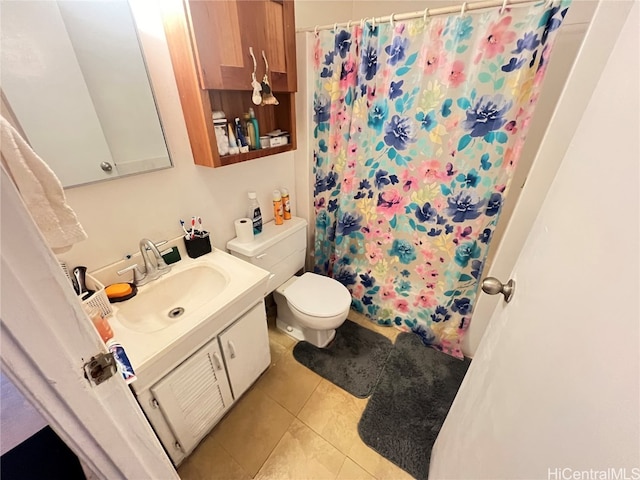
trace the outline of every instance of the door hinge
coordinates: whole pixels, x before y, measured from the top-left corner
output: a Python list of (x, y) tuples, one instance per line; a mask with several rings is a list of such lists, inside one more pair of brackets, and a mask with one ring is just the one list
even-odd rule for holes
[(85, 378), (96, 385), (98, 385), (110, 378), (117, 372), (117, 367), (116, 362), (111, 352), (106, 353), (101, 353), (93, 357), (83, 366), (85, 373)]

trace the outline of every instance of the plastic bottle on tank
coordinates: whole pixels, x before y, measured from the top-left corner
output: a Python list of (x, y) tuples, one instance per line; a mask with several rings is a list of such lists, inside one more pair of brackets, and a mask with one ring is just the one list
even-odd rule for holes
[(249, 202), (248, 214), (246, 215), (252, 220), (253, 226), (253, 230), (254, 236), (262, 232), (262, 215), (259, 203), (258, 204), (256, 192), (251, 191), (248, 192)]

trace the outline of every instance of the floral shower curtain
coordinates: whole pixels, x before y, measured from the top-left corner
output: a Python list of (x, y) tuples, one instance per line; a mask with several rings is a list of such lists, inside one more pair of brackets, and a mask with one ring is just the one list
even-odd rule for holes
[(556, 32), (566, 14), (570, 0), (564, 0), (502, 10), (497, 8), (481, 13), (469, 13), (374, 25), (369, 23), (317, 34), (314, 51), (315, 81), (314, 103), (315, 169), (315, 270), (339, 280), (351, 291), (353, 308), (380, 324), (391, 325), (420, 335), (424, 343), (462, 359), (461, 340), (468, 326), (487, 250), (539, 93)]

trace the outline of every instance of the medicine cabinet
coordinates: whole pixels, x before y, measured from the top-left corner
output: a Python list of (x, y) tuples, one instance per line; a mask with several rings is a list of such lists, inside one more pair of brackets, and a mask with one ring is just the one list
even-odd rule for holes
[[(295, 46), (295, 25), (293, 0), (169, 0), (163, 3), (163, 22), (195, 163), (203, 166), (218, 167), (296, 149), (295, 92), (297, 88)], [(212, 117), (214, 111), (223, 111), (230, 122), (248, 112), (250, 107), (254, 110), (261, 136), (278, 129), (289, 133), (289, 144), (230, 155), (219, 155)], [(280, 104), (276, 105), (256, 106), (252, 101), (252, 77), (254, 62), (250, 52), (252, 48), (256, 62), (256, 80), (261, 82), (268, 66), (270, 88)]]

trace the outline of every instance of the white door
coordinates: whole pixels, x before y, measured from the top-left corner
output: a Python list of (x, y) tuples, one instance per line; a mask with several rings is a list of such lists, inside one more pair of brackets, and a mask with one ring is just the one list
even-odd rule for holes
[(499, 304), (438, 438), (431, 459), (430, 479), (640, 479), (640, 315), (638, 302), (640, 253), (639, 162), (639, 44), (638, 24), (639, 4), (634, 4), (578, 128), (511, 275), (517, 283), (512, 303)]
[(227, 329), (219, 336), (221, 348), (224, 354), (224, 359), (227, 369), (234, 397), (237, 400), (269, 365), (271, 360), (268, 337), (266, 316), (264, 303), (260, 302)]
[(97, 386), (93, 385), (84, 377), (83, 364), (106, 348), (84, 312), (65, 275), (34, 224), (6, 170), (1, 167), (1, 210), (2, 220), (1, 277), (0, 350), (2, 371), (34, 406), (62, 439), (99, 478), (120, 479), (134, 479), (151, 478), (166, 479), (179, 478), (129, 389), (122, 378), (114, 377)]
[[(568, 148), (578, 124), (591, 97), (620, 31), (628, 15), (633, 1), (612, 1), (604, 0), (599, 2), (591, 23), (585, 35), (582, 44), (537, 153), (501, 241), (495, 250), (490, 270), (482, 273), (500, 278), (507, 277), (512, 270), (537, 214)], [(471, 324), (464, 338), (462, 348), (466, 356), (474, 356), (497, 303), (497, 298), (492, 296), (479, 295), (474, 310)], [(556, 54), (555, 48), (563, 48), (560, 44), (553, 48)], [(582, 0), (574, 0), (575, 4)]]

